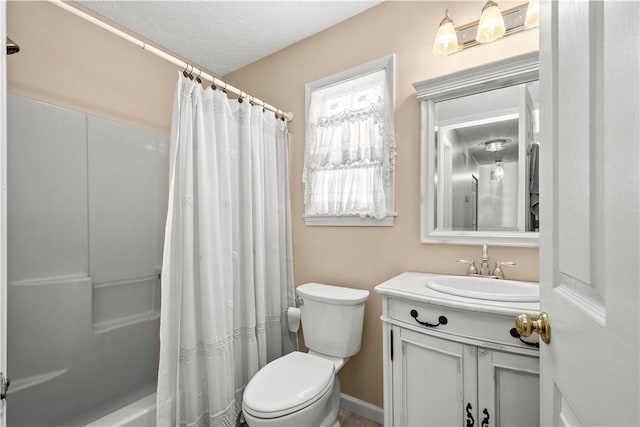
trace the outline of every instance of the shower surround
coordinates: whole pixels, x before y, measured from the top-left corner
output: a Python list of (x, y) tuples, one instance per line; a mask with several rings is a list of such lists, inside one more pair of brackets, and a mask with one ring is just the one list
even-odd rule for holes
[(82, 425), (155, 391), (157, 376), (161, 257), (166, 206), (167, 160), (168, 137), (159, 133), (10, 94), (8, 104), (8, 368), (12, 383), (9, 393), (8, 425), (29, 426)]

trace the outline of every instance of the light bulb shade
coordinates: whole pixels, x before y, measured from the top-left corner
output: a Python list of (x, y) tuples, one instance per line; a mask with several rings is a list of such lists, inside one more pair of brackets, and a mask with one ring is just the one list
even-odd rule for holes
[(505, 34), (506, 30), (503, 16), (496, 3), (488, 1), (483, 8), (482, 14), (479, 21), (476, 37), (476, 41), (479, 43), (487, 43), (496, 40)]
[(494, 171), (494, 176), (496, 181), (502, 181), (502, 180), (504, 177), (504, 169), (499, 161), (498, 163), (497, 161), (497, 165)]
[(445, 17), (440, 23), (435, 39), (433, 49), (433, 54), (441, 56), (448, 55), (455, 52), (459, 49), (457, 34), (452, 20), (448, 15), (448, 10), (445, 10)]
[(539, 26), (539, 0), (530, 0), (528, 4), (525, 20), (524, 24), (526, 28), (534, 28)]
[(442, 56), (451, 54), (459, 50), (459, 46), (456, 31), (452, 22), (450, 20), (447, 22), (443, 22), (439, 27), (436, 36), (433, 48), (433, 54)]

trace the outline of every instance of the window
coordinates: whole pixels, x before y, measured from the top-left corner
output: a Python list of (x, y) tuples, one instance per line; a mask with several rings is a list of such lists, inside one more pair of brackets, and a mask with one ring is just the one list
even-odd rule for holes
[(305, 210), (305, 224), (312, 225), (393, 225), (393, 207), (394, 123), (394, 54), (385, 57), (306, 85), (306, 113), (305, 158), (303, 174)]

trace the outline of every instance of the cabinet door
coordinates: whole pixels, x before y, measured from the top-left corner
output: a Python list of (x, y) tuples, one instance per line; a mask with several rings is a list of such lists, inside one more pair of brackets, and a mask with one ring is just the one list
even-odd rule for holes
[(527, 356), (479, 348), (478, 353), (478, 421), (476, 425), (480, 427), (516, 426), (539, 426), (539, 361), (537, 357)]
[(393, 382), (393, 425), (398, 426), (454, 426), (477, 425), (477, 410), (476, 406), (477, 386), (477, 348), (395, 327), (393, 327), (394, 337)]

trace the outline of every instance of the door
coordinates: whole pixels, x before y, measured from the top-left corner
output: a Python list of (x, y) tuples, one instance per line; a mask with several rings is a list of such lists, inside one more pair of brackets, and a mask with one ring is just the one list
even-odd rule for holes
[(541, 268), (541, 310), (548, 313), (551, 327), (551, 342), (540, 347), (540, 397), (541, 425), (639, 425), (639, 314), (639, 166), (639, 42), (640, 2), (591, 2), (564, 0), (560, 2), (541, 2), (540, 70), (541, 96), (541, 224), (540, 252)]
[[(477, 410), (476, 406), (477, 386), (477, 347), (459, 343), (392, 326), (394, 337), (393, 384), (393, 426), (468, 426), (477, 425)], [(465, 402), (461, 408), (460, 402)]]
[[(0, 374), (6, 377), (6, 315), (7, 311), (6, 302), (7, 289), (6, 282), (6, 180), (6, 140), (7, 130), (6, 119), (7, 115), (6, 92), (7, 85), (6, 72), (6, 2), (2, 1), (0, 5), (0, 125)], [(2, 398), (0, 401), (0, 427), (6, 426), (6, 399)], [(2, 377), (0, 378), (0, 394), (4, 394)]]

